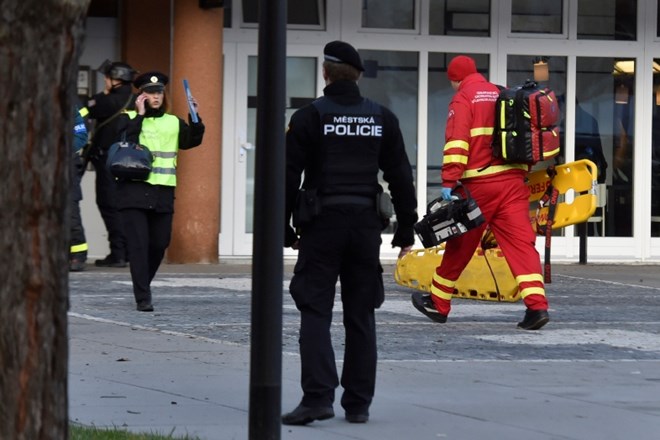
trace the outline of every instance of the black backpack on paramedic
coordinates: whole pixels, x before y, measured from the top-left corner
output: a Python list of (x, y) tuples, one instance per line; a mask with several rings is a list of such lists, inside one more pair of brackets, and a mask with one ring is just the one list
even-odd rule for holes
[(496, 103), (495, 126), (492, 143), (494, 156), (503, 159), (507, 162), (532, 164), (552, 158), (558, 155), (560, 151), (559, 131), (557, 125), (560, 115), (560, 111), (557, 99), (554, 92), (547, 88), (539, 88), (537, 83), (529, 80), (523, 85), (511, 88), (502, 88)]

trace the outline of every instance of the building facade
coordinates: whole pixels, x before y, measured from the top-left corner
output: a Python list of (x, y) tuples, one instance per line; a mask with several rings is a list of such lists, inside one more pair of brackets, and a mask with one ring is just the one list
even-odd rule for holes
[[(447, 106), (453, 93), (445, 74), (448, 61), (457, 54), (469, 54), (476, 59), (479, 71), (496, 84), (513, 86), (532, 78), (556, 91), (561, 106), (562, 160), (568, 162), (582, 157), (597, 158), (602, 171), (598, 186), (601, 206), (588, 224), (588, 261), (660, 262), (660, 25), (658, 0), (362, 0), (288, 0), (286, 116), (322, 94), (322, 49), (326, 42), (337, 39), (348, 41), (359, 50), (367, 70), (360, 82), (363, 94), (388, 106), (399, 117), (409, 157), (413, 165), (420, 211), (438, 193)], [(223, 11), (221, 93), (216, 97), (222, 101), (220, 181), (218, 258), (250, 258), (252, 251), (253, 209), (258, 33), (258, 0), (225, 0)], [(578, 261), (580, 241), (576, 226), (561, 229), (551, 241), (554, 261)], [(388, 259), (397, 256), (390, 244), (391, 230), (383, 236), (382, 257)], [(115, 42), (127, 32), (107, 29), (108, 37), (119, 48), (115, 58), (121, 58), (122, 45)], [(121, 23), (124, 12), (120, 9), (115, 23)], [(545, 242), (540, 236), (536, 244), (541, 251)], [(170, 0), (173, 5), (186, 0)]]

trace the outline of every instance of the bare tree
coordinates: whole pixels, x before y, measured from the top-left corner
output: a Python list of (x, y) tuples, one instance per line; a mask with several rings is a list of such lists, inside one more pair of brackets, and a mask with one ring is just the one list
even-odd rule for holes
[(73, 108), (78, 59), (84, 32), (83, 26), (89, 0), (2, 0), (0, 11), (0, 332), (0, 440), (66, 439), (68, 435), (67, 375), (68, 371), (67, 314), (68, 302), (68, 212), (69, 165), (73, 127)]

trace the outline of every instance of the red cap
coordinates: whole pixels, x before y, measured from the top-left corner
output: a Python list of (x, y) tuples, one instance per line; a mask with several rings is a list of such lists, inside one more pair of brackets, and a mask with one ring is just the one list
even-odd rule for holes
[(463, 55), (459, 55), (452, 59), (448, 66), (447, 75), (450, 81), (462, 81), (466, 77), (471, 74), (477, 72), (475, 61), (471, 57)]

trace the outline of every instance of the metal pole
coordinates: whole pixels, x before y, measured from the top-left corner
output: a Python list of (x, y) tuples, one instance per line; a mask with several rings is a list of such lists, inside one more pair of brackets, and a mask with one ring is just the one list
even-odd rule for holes
[(579, 237), (579, 264), (587, 264), (587, 248), (588, 232), (587, 228), (588, 228), (586, 221), (585, 223), (581, 223), (577, 225), (577, 229)]
[(282, 310), (284, 219), (284, 162), (286, 27), (286, 0), (259, 0), (259, 28), (255, 178), (252, 291), (249, 428), (249, 440), (279, 440), (281, 436)]

